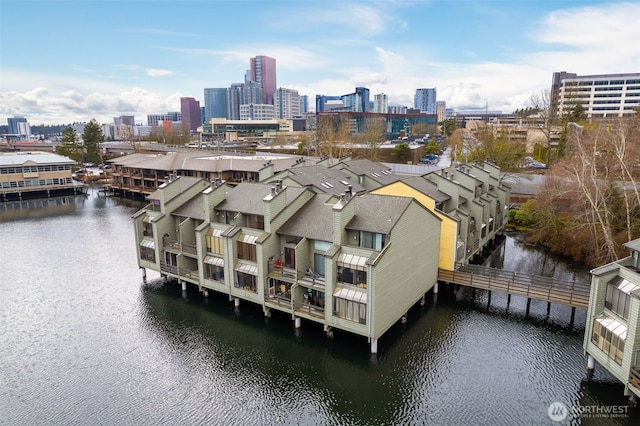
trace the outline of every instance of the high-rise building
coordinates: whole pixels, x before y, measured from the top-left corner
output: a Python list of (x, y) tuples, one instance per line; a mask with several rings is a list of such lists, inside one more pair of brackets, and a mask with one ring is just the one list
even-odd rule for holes
[(294, 117), (300, 116), (300, 98), (299, 94), (296, 90), (284, 88), (279, 88), (276, 92), (274, 101), (275, 105), (275, 117), (283, 119), (291, 119)]
[(8, 126), (8, 134), (25, 136), (30, 134), (30, 128), (26, 118), (22, 116), (12, 117), (7, 118)]
[(414, 101), (414, 107), (424, 113), (436, 114), (436, 88), (420, 88), (416, 90)]
[(204, 88), (204, 102), (205, 106), (204, 122), (208, 124), (211, 118), (227, 118), (227, 107), (228, 103), (227, 92), (227, 88)]
[(436, 103), (436, 107), (437, 121), (440, 122), (444, 121), (446, 118), (446, 102), (444, 101), (437, 101)]
[(244, 102), (243, 97), (243, 93), (244, 83), (233, 83), (227, 90), (227, 119), (232, 120), (240, 120), (240, 107)]
[(177, 122), (182, 120), (180, 112), (168, 112), (165, 114), (151, 114), (147, 115), (147, 125), (153, 127), (161, 125), (161, 122), (166, 121)]
[(388, 111), (388, 97), (385, 93), (375, 94), (374, 99), (373, 112), (376, 113), (382, 113), (386, 114)]
[(276, 78), (276, 60), (277, 59), (262, 55), (250, 58), (250, 80), (258, 83), (262, 89), (262, 103), (271, 104), (273, 106), (275, 93), (277, 87)]
[(342, 106), (341, 98), (342, 97), (338, 96), (316, 95), (316, 108), (315, 112), (317, 113), (329, 111), (330, 109), (326, 108), (329, 103), (335, 103), (340, 100), (340, 106)]
[(561, 117), (570, 113), (577, 104), (581, 105), (588, 118), (613, 117), (620, 117), (633, 114), (635, 109), (640, 108), (640, 73), (588, 75), (581, 76), (563, 71), (553, 73), (550, 101), (553, 113)]
[(244, 104), (240, 106), (240, 120), (274, 120), (274, 105), (266, 104)]
[(122, 116), (114, 117), (114, 125), (117, 126), (135, 126), (135, 117), (132, 115), (120, 115)]
[(199, 101), (192, 97), (181, 97), (180, 100), (181, 106), (182, 122), (185, 127), (191, 132), (197, 131), (198, 127), (202, 125), (201, 118), (201, 114)]
[(300, 103), (300, 113), (301, 115), (306, 113), (309, 112), (308, 103), (308, 96), (306, 95), (302, 95), (299, 97)]
[(341, 111), (356, 112), (369, 112), (369, 89), (362, 87), (356, 87), (355, 92), (341, 96), (342, 103), (343, 103)]

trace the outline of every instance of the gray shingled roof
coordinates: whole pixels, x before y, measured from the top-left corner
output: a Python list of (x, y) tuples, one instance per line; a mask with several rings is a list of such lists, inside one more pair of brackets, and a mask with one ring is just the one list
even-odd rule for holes
[(184, 192), (202, 180), (201, 178), (195, 177), (182, 176), (178, 176), (178, 178), (172, 182), (168, 181), (164, 183), (154, 192), (147, 196), (147, 200), (159, 200), (160, 198), (159, 192), (165, 187), (169, 185), (178, 185), (179, 189), (179, 194)]
[(401, 179), (400, 176), (396, 175), (395, 173), (382, 163), (378, 163), (365, 159), (358, 159), (356, 160), (350, 160), (338, 163), (335, 167), (344, 168), (348, 169), (352, 173), (358, 176), (367, 176), (382, 185), (384, 185), (395, 182)]
[(204, 200), (202, 195), (199, 192), (197, 195), (177, 209), (173, 213), (173, 215), (191, 218), (201, 220), (205, 220), (204, 204)]
[(624, 247), (637, 252), (640, 252), (640, 238), (633, 240), (623, 244)]
[(403, 213), (414, 200), (408, 197), (368, 194), (358, 196), (351, 202), (355, 202), (355, 217), (347, 224), (346, 228), (348, 229), (385, 234), (389, 234)]
[(304, 237), (309, 239), (329, 242), (333, 242), (333, 202), (327, 204), (328, 201), (332, 199), (332, 196), (327, 194), (317, 194), (309, 201), (291, 218), (278, 230), (278, 234)]
[(438, 190), (437, 185), (429, 180), (422, 176), (416, 176), (403, 179), (402, 178), (402, 182), (422, 193), (427, 195), (431, 198), (438, 202), (443, 202), (448, 200), (451, 198), (449, 195)]
[(318, 191), (330, 194), (339, 195), (344, 194), (349, 186), (351, 186), (352, 193), (359, 193), (367, 191), (359, 183), (351, 181), (351, 176), (341, 170), (333, 168), (328, 168), (322, 165), (313, 165), (309, 166), (295, 167), (288, 170), (285, 175), (301, 186), (310, 186), (318, 189)]
[[(270, 194), (272, 185), (264, 183), (259, 183), (243, 182), (235, 187), (227, 193), (226, 199), (217, 205), (215, 209), (249, 214), (264, 215), (264, 204), (263, 199)], [(305, 188), (300, 188), (288, 186), (282, 189), (285, 191), (286, 203), (289, 204), (305, 191)]]

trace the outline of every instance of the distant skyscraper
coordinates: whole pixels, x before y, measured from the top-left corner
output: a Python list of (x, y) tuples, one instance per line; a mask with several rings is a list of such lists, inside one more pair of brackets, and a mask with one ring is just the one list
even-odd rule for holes
[(318, 113), (327, 111), (326, 107), (328, 102), (335, 101), (341, 101), (341, 97), (339, 96), (316, 95), (316, 108), (315, 112)]
[(189, 131), (193, 132), (197, 131), (198, 127), (201, 126), (201, 114), (199, 101), (192, 97), (180, 97), (181, 106), (182, 122), (185, 127), (189, 129)]
[(228, 103), (227, 94), (227, 88), (204, 88), (204, 95), (205, 113), (204, 122), (208, 124), (211, 118), (227, 118), (227, 107)]
[(300, 116), (300, 98), (299, 93), (295, 90), (283, 88), (279, 88), (276, 92), (274, 101), (275, 103), (275, 117), (283, 119), (292, 119), (293, 117)]
[(414, 107), (424, 113), (436, 114), (436, 88), (421, 88), (416, 90), (414, 101)]
[(309, 112), (308, 101), (308, 97), (307, 95), (303, 95), (299, 97), (300, 101), (300, 114), (304, 114), (308, 112)]
[(266, 104), (244, 104), (240, 106), (240, 120), (274, 120), (274, 105)]
[(376, 94), (374, 97), (374, 101), (373, 112), (376, 113), (382, 113), (386, 114), (388, 111), (388, 96), (383, 93), (379, 93), (381, 94)]
[(21, 130), (24, 131), (29, 127), (27, 121), (25, 117), (20, 116), (18, 117), (11, 117), (7, 118), (8, 126), (8, 133), (14, 135), (25, 135), (30, 134), (30, 129), (28, 133), (21, 133)]
[(437, 101), (436, 103), (436, 107), (437, 121), (440, 122), (444, 121), (446, 118), (446, 102), (444, 101)]
[(262, 103), (265, 103), (273, 105), (275, 93), (277, 87), (276, 78), (276, 59), (264, 55), (250, 58), (250, 79), (260, 84), (263, 98)]
[(244, 104), (243, 93), (244, 83), (233, 83), (227, 90), (227, 119), (232, 120), (240, 120), (240, 105)]

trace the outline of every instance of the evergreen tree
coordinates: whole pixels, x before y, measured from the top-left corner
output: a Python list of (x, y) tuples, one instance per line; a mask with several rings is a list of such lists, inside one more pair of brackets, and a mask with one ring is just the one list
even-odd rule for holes
[(76, 161), (81, 161), (82, 157), (82, 152), (77, 135), (74, 129), (70, 127), (63, 130), (62, 135), (61, 144), (56, 147), (56, 153), (60, 154), (69, 158)]
[(92, 119), (85, 127), (82, 138), (85, 156), (86, 161), (96, 164), (102, 163), (100, 152), (99, 143), (104, 142), (104, 136), (101, 128), (95, 119)]

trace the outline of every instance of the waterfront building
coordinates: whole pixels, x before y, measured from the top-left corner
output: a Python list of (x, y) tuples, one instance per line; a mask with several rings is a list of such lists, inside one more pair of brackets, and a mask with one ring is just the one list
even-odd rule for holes
[(436, 88), (420, 88), (416, 90), (414, 98), (414, 108), (419, 110), (424, 113), (436, 114)]
[(551, 94), (552, 107), (557, 115), (561, 117), (569, 114), (577, 104), (581, 105), (588, 118), (623, 117), (634, 113), (634, 110), (640, 108), (640, 73), (585, 75), (581, 76), (576, 74), (563, 71), (553, 73), (552, 79)]
[(276, 91), (274, 100), (275, 104), (275, 118), (282, 119), (292, 119), (301, 115), (301, 111), (300, 107), (301, 105), (301, 100), (298, 91), (292, 89), (280, 88)]
[(387, 114), (389, 109), (388, 102), (388, 95), (387, 95), (383, 93), (379, 93), (381, 94), (376, 94), (374, 97), (373, 110), (374, 113), (380, 113)]
[(250, 71), (249, 76), (251, 81), (257, 82), (262, 91), (262, 100), (253, 102), (256, 103), (274, 104), (274, 97), (277, 86), (276, 67), (276, 59), (268, 56), (261, 55), (251, 58), (250, 59)]
[(228, 106), (227, 88), (204, 88), (204, 104), (205, 110), (203, 123), (208, 123), (211, 118), (227, 118), (227, 104)]
[(33, 151), (24, 152), (0, 153), (0, 191), (2, 195), (2, 201), (21, 199), (25, 197), (47, 197), (60, 194), (69, 193), (83, 192), (87, 189), (84, 184), (75, 183), (72, 177), (72, 167), (76, 162), (66, 157), (52, 153)]
[(588, 370), (592, 373), (596, 362), (618, 379), (624, 386), (624, 394), (636, 402), (640, 396), (640, 238), (623, 244), (630, 252), (630, 256), (591, 270), (591, 289), (583, 344), (584, 350), (588, 357)]
[(373, 353), (377, 353), (377, 341), (393, 324), (406, 319), (407, 311), (418, 302), (424, 303), (425, 293), (435, 286), (438, 274), (437, 255), (440, 227), (438, 217), (411, 198), (369, 194), (358, 196), (347, 190), (340, 196), (315, 193), (308, 188), (245, 182), (233, 188), (219, 181), (209, 182), (194, 178), (175, 176), (148, 197), (150, 204), (133, 215), (139, 266), (179, 280), (185, 289), (188, 284), (196, 285), (206, 296), (210, 290), (226, 294), (239, 306), (242, 300), (261, 306), (266, 317), (277, 311), (290, 315), (297, 329), (301, 327), (302, 319), (322, 325), (329, 337), (335, 329), (367, 337)]
[(202, 178), (209, 181), (219, 178), (232, 185), (245, 181), (252, 182), (260, 182), (277, 173), (305, 161), (298, 156), (280, 155), (262, 155), (215, 153), (208, 151), (189, 151), (185, 152), (171, 152), (159, 154), (137, 153), (124, 156), (108, 161), (112, 166), (112, 181), (110, 188), (117, 193), (144, 196), (151, 194), (167, 181), (172, 174)]
[(192, 97), (181, 97), (180, 99), (182, 122), (187, 129), (191, 132), (196, 132), (202, 124), (200, 106), (199, 101)]
[(270, 104), (246, 104), (240, 105), (240, 120), (274, 120), (274, 114), (275, 112), (274, 105)]

